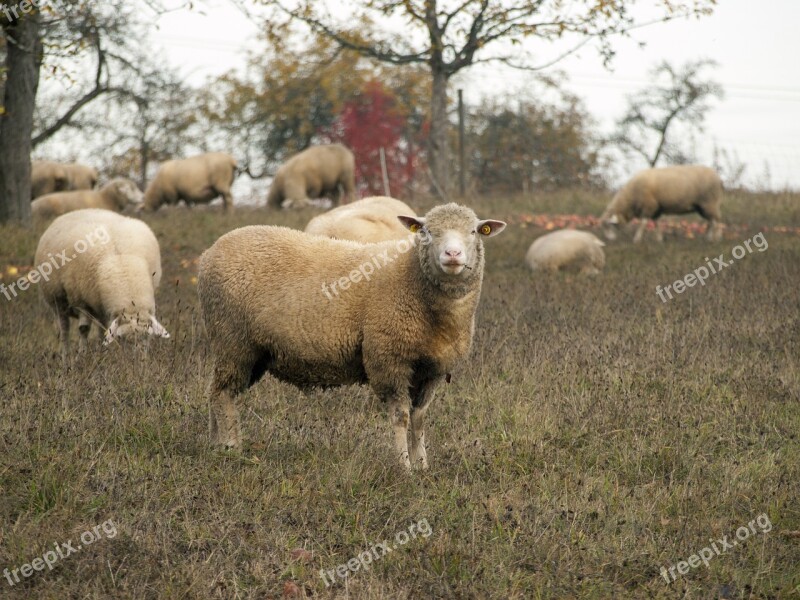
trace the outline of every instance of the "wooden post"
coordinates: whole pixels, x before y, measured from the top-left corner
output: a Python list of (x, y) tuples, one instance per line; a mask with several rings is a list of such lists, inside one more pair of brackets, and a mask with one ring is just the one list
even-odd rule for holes
[(384, 148), (382, 146), (380, 149), (380, 157), (382, 176), (383, 180), (384, 194), (386, 196), (390, 196), (389, 182)]

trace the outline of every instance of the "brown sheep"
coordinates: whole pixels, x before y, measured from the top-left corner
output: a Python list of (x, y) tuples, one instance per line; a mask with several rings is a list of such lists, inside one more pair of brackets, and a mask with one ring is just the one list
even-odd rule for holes
[(408, 237), (409, 232), (397, 217), (401, 215), (416, 216), (415, 212), (402, 201), (384, 196), (376, 196), (362, 199), (352, 203), (335, 208), (311, 219), (305, 229), (306, 233), (339, 239), (357, 241), (365, 243), (375, 243), (390, 240), (400, 240)]
[[(626, 223), (634, 218), (642, 219), (633, 240), (636, 244), (641, 241), (649, 218), (655, 222), (662, 214), (684, 214), (696, 212), (708, 220), (707, 237), (713, 241), (718, 240), (721, 235), (720, 223), (721, 217), (720, 206), (722, 198), (723, 187), (719, 175), (711, 168), (698, 165), (682, 165), (659, 168), (646, 169), (635, 174), (616, 194), (601, 217), (605, 236), (610, 240), (616, 239), (618, 225)], [(657, 241), (663, 241), (662, 233), (656, 226)]]
[(92, 167), (76, 163), (65, 164), (49, 161), (33, 161), (31, 175), (31, 200), (44, 195), (62, 191), (91, 190), (96, 186), (98, 178), (98, 171)]
[(314, 146), (294, 156), (281, 166), (276, 174), (267, 197), (267, 206), (273, 208), (303, 207), (309, 203), (309, 198), (331, 197), (335, 204), (340, 202), (344, 203), (352, 201), (355, 197), (355, 161), (352, 152), (340, 144)]
[(210, 202), (219, 196), (222, 197), (224, 210), (228, 211), (233, 205), (231, 187), (238, 171), (237, 161), (230, 155), (223, 153), (208, 153), (188, 158), (166, 161), (161, 166), (156, 176), (147, 188), (142, 209), (149, 211), (157, 210), (162, 204), (175, 204), (182, 200), (188, 205)]
[(142, 193), (133, 181), (123, 178), (118, 178), (111, 181), (98, 190), (87, 190), (53, 193), (38, 198), (31, 203), (32, 214), (35, 218), (43, 219), (61, 215), (76, 210), (91, 208), (97, 208), (120, 212), (129, 204), (140, 205), (143, 197)]

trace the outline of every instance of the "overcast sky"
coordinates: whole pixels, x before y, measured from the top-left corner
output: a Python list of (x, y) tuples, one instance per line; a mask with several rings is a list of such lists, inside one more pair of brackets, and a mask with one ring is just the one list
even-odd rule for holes
[[(713, 16), (654, 25), (634, 32), (633, 39), (614, 39), (616, 54), (611, 71), (604, 68), (595, 51), (588, 46), (550, 69), (547, 73), (563, 72), (562, 85), (579, 96), (604, 133), (609, 131), (624, 108), (624, 97), (648, 83), (647, 71), (661, 59), (676, 65), (700, 58), (710, 58), (720, 63), (712, 76), (725, 87), (725, 100), (715, 102), (696, 151), (701, 160), (710, 162), (713, 143), (735, 154), (747, 165), (746, 180), (752, 184), (768, 184), (765, 171), (768, 166), (771, 187), (800, 187), (800, 69), (796, 62), (800, 56), (800, 0), (720, 0)], [(176, 11), (160, 18), (154, 40), (164, 48), (168, 62), (197, 85), (211, 76), (244, 67), (247, 49), (259, 48), (254, 39), (258, 26), (224, 0), (207, 0), (202, 11)], [(485, 94), (512, 95), (530, 80), (530, 74), (493, 67), (475, 67), (456, 83), (464, 89), (466, 103), (477, 103)], [(531, 52), (545, 62), (557, 55), (554, 48), (540, 44), (529, 47)], [(624, 173), (644, 165), (631, 163), (616, 165)], [(644, 9), (637, 15), (645, 21), (656, 14)]]

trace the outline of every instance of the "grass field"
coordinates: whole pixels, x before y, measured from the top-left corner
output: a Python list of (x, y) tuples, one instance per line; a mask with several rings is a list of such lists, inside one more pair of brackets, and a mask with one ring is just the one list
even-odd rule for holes
[[(67, 371), (61, 366), (54, 323), (34, 288), (0, 303), (0, 568), (11, 572), (69, 542), (82, 548), (11, 584), (0, 574), (0, 598), (279, 598), (286, 595), (321, 598), (800, 598), (800, 195), (729, 194), (722, 209), (729, 228), (720, 243), (690, 238), (690, 228), (674, 226), (662, 246), (651, 240), (634, 247), (629, 236), (607, 247), (607, 270), (590, 280), (573, 275), (531, 276), (522, 260), (529, 243), (543, 231), (529, 217), (538, 213), (598, 215), (608, 198), (580, 192), (527, 197), (480, 199), (469, 202), (481, 216), (510, 220), (506, 233), (487, 241), (487, 267), (472, 357), (439, 392), (429, 413), (428, 448), (431, 470), (408, 475), (396, 464), (386, 411), (365, 387), (305, 393), (267, 378), (242, 397), (242, 424), (247, 440), (241, 455), (210, 448), (205, 396), (210, 364), (196, 298), (196, 257), (220, 235), (241, 225), (271, 223), (302, 227), (312, 212), (272, 213), (251, 209), (224, 216), (214, 209), (169, 209), (146, 218), (161, 242), (164, 277), (157, 297), (159, 318), (173, 336), (144, 347), (118, 346), (75, 357)], [(748, 254), (706, 281), (663, 303), (654, 289), (673, 282), (764, 229), (769, 248)], [(0, 264), (6, 285), (30, 269), (37, 238), (31, 231), (0, 227)], [(373, 550), (369, 565), (340, 578), (336, 567)], [(708, 567), (688, 560), (705, 549)], [(385, 541), (397, 548), (384, 556), (375, 546)]]

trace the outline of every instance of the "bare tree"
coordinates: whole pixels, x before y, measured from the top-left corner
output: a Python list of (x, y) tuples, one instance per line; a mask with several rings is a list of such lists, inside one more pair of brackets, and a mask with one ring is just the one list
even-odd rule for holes
[[(96, 99), (107, 94), (130, 94), (131, 73), (138, 73), (136, 53), (146, 24), (141, 14), (143, 6), (152, 12), (161, 10), (159, 0), (142, 0), (133, 4), (128, 0), (108, 0), (102, 3), (91, 3), (84, 0), (49, 0), (44, 10), (42, 0), (19, 2), (0, 0), (0, 57), (5, 58), (0, 68), (0, 90), (4, 93), (0, 99), (0, 222), (11, 221), (29, 222), (30, 218), (30, 153), (33, 148), (49, 139), (75, 119), (79, 112)], [(77, 95), (61, 98), (62, 102), (43, 105), (38, 101), (40, 71), (52, 76), (79, 80)], [(94, 58), (95, 68), (88, 86), (80, 85), (81, 66), (90, 55)], [(113, 84), (114, 73), (122, 84)]]
[(663, 158), (674, 164), (686, 162), (686, 152), (669, 135), (679, 123), (702, 133), (705, 119), (711, 107), (711, 99), (723, 99), (723, 90), (719, 84), (703, 77), (702, 71), (717, 65), (714, 61), (705, 59), (687, 63), (678, 70), (665, 61), (651, 70), (652, 86), (629, 97), (627, 110), (617, 124), (617, 132), (613, 139), (624, 151), (631, 151), (643, 157), (652, 168)]
[[(303, 22), (319, 33), (326, 35), (343, 47), (384, 62), (396, 64), (425, 64), (431, 71), (431, 123), (429, 141), (429, 157), (435, 187), (445, 190), (449, 187), (449, 164), (447, 98), (448, 81), (458, 72), (478, 62), (499, 61), (521, 68), (535, 69), (549, 66), (592, 39), (599, 39), (601, 52), (608, 60), (613, 53), (608, 43), (609, 36), (626, 31), (636, 26), (628, 12), (637, 0), (589, 0), (571, 5), (570, 10), (565, 9), (561, 0), (354, 0), (351, 4), (353, 13), (346, 18), (321, 0), (252, 0), (257, 3), (275, 8), (266, 21), (266, 27), (277, 37), (286, 29), (285, 19)], [(537, 65), (520, 53), (517, 43), (526, 38), (549, 42), (561, 39), (575, 43), (571, 49), (545, 64)], [(716, 0), (660, 0), (664, 20), (688, 14), (709, 13)], [(401, 35), (390, 33), (401, 18), (406, 28)]]

